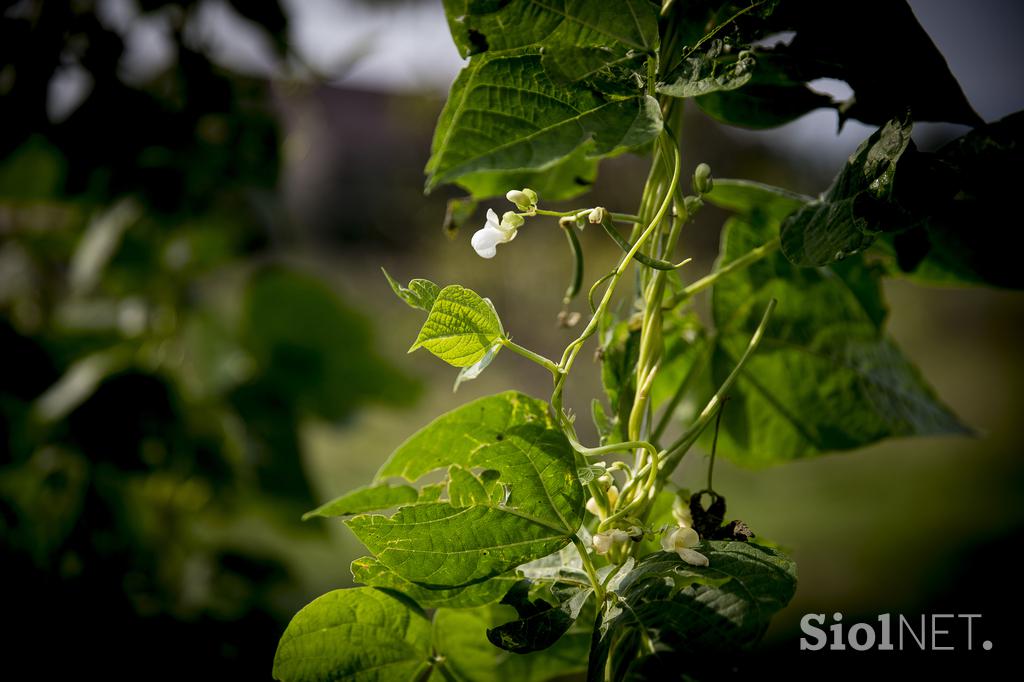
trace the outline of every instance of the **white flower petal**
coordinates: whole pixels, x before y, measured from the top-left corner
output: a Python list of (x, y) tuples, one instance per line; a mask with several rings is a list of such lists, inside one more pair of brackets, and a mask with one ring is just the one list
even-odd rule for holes
[(696, 546), (699, 542), (699, 535), (694, 529), (687, 527), (678, 527), (669, 531), (662, 537), (661, 544), (663, 550), (668, 552), (680, 550)]
[(488, 209), (486, 216), (486, 222), (485, 227), (491, 227), (495, 229), (499, 229), (500, 224), (499, 217), (493, 209)]
[(694, 550), (686, 548), (681, 548), (676, 551), (677, 553), (682, 560), (690, 565), (699, 566), (709, 566), (709, 559), (704, 555)]
[(487, 225), (476, 232), (475, 232), (471, 240), (471, 244), (475, 251), (482, 257), (487, 259), (492, 258), (496, 255), (496, 245), (506, 241), (504, 233), (499, 230)]

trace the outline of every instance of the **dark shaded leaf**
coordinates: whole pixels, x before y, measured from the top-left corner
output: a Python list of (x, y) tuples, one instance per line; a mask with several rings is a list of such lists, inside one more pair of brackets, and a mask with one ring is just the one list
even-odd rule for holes
[(775, 551), (749, 543), (714, 541), (702, 543), (697, 549), (709, 558), (709, 566), (699, 567), (685, 563), (674, 553), (658, 552), (643, 559), (621, 580), (616, 590), (618, 599), (609, 601), (596, 626), (590, 658), (588, 680), (601, 680), (609, 670), (613, 679), (626, 679), (642, 670), (653, 678), (677, 678), (684, 674), (699, 676), (706, 668), (719, 669), (724, 659), (733, 660), (738, 651), (751, 647), (763, 634), (772, 615), (784, 607), (794, 595), (796, 584), (796, 566), (791, 560)]
[(519, 654), (534, 652), (550, 647), (566, 633), (576, 620), (593, 591), (589, 588), (574, 585), (568, 586), (555, 585), (551, 589), (553, 595), (558, 601), (557, 606), (540, 599), (530, 601), (532, 581), (524, 580), (516, 584), (503, 599), (502, 603), (515, 607), (519, 619), (488, 630), (487, 638), (496, 647)]
[(864, 249), (872, 243), (881, 231), (897, 229), (901, 225), (886, 222), (893, 212), (885, 208), (893, 193), (898, 161), (911, 145), (911, 123), (909, 112), (899, 119), (893, 119), (870, 136), (851, 157), (822, 198), (808, 204), (792, 215), (783, 224), (780, 232), (781, 250), (791, 262), (800, 266), (819, 266), (843, 259)]

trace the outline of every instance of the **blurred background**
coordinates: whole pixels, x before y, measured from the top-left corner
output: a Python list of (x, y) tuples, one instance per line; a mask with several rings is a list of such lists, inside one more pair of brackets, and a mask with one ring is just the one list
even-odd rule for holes
[[(301, 512), (367, 481), (403, 438), (447, 408), (510, 387), (543, 397), (550, 389), (545, 373), (510, 352), (453, 395), (454, 370), (424, 353), (405, 354), (422, 318), (393, 297), (379, 267), (403, 281), (416, 277), (463, 284), (493, 299), (507, 329), (520, 344), (555, 357), (573, 333), (556, 325), (570, 262), (558, 230), (538, 220), (491, 262), (475, 257), (468, 240), (484, 209), (454, 238), (441, 228), (450, 191), (424, 197), (422, 169), (446, 89), (461, 66), (438, 2), (329, 0), (4, 1), (0, 24), (0, 593), (8, 620), (3, 652), (32, 679), (88, 671), (106, 677), (268, 679), (277, 640), (294, 611), (326, 591), (351, 584), (348, 563), (365, 552), (340, 522), (300, 521)], [(719, 464), (715, 479), (734, 515), (796, 555), (801, 577), (796, 599), (773, 623), (763, 656), (792, 656), (802, 613), (843, 611), (847, 622), (881, 613), (982, 613), (983, 636), (1008, 651), (1021, 632), (1006, 550), (1024, 538), (1022, 445), (1024, 299), (1017, 293), (985, 289), (928, 289), (890, 280), (891, 332), (949, 405), (980, 434), (975, 438), (903, 440), (757, 472)], [(717, 176), (751, 178), (812, 194), (820, 192), (870, 129), (851, 121), (837, 134), (835, 112), (820, 112), (777, 130), (757, 133), (722, 128), (690, 106), (682, 135), (688, 168), (706, 160)], [(910, 3), (978, 112), (990, 122), (1024, 107), (1024, 7), (1012, 1)], [(604, 164), (592, 192), (566, 207), (601, 204), (624, 212), (636, 205), (646, 168), (643, 159), (623, 155)], [(708, 207), (683, 238), (696, 277), (710, 268), (724, 214)], [(593, 231), (582, 235), (590, 280), (610, 268), (617, 254)], [(582, 415), (600, 388), (596, 368), (583, 363), (567, 400)], [(934, 148), (967, 129), (921, 124), (914, 137), (923, 149)], [(683, 485), (697, 485), (703, 475), (704, 456), (691, 456), (678, 476)], [(821, 89), (842, 96), (842, 83), (822, 82)]]

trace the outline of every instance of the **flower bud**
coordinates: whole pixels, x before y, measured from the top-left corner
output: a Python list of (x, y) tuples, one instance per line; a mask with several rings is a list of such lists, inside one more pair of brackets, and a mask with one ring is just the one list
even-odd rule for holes
[(601, 555), (605, 555), (615, 551), (624, 546), (630, 541), (630, 536), (626, 531), (619, 529), (614, 529), (601, 533), (595, 534), (592, 539), (592, 543), (595, 553)]
[(607, 216), (607, 210), (603, 207), (595, 207), (589, 212), (588, 219), (591, 224), (602, 224)]
[(689, 195), (684, 198), (684, 208), (688, 216), (693, 216), (703, 205), (703, 200), (697, 196)]
[[(606, 493), (609, 511), (614, 508), (619, 496), (619, 491), (617, 487), (612, 485), (607, 489)], [(599, 515), (599, 509), (597, 501), (594, 497), (590, 497), (586, 504), (586, 510), (598, 517)]]
[(506, 193), (506, 199), (517, 206), (520, 211), (528, 212), (532, 212), (536, 210), (536, 206), (538, 199), (538, 195), (531, 189), (525, 188), (521, 190), (511, 190)]
[(713, 182), (711, 176), (711, 169), (709, 165), (705, 163), (701, 163), (695, 169), (693, 177), (693, 190), (699, 194), (705, 194), (711, 191), (713, 187)]

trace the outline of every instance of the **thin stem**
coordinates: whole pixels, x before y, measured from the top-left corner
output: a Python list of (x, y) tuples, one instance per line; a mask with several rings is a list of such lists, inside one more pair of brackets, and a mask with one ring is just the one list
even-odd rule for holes
[(711, 420), (726, 394), (731, 388), (745, 365), (755, 352), (763, 337), (769, 321), (777, 303), (776, 299), (771, 299), (759, 324), (751, 338), (745, 351), (732, 371), (709, 401), (693, 424), (673, 445), (668, 448), (668, 455), (663, 459), (664, 465), (660, 473), (660, 478), (665, 481), (700, 435)]
[(598, 577), (592, 561), (586, 548), (579, 536), (574, 534), (571, 539), (581, 557), (582, 563), (594, 589), (598, 604), (603, 603), (605, 596), (605, 589)]
[(594, 457), (619, 452), (629, 451), (641, 448), (648, 450), (653, 456), (657, 457), (657, 450), (651, 443), (643, 441), (629, 441), (592, 448), (580, 446), (575, 449), (581, 454), (587, 457)]
[(726, 264), (720, 268), (684, 288), (677, 302), (684, 300), (713, 285), (720, 279), (747, 267), (773, 253), (778, 249), (780, 244), (779, 239), (775, 238), (761, 246), (757, 247), (740, 257)]
[(730, 397), (726, 396), (718, 410), (715, 423), (715, 430), (710, 455), (707, 479), (707, 490), (712, 491), (713, 487), (712, 480), (718, 440), (723, 412)]
[(500, 341), (503, 345), (518, 354), (538, 364), (552, 372), (556, 377), (561, 374), (561, 370), (557, 364), (550, 360), (508, 339), (503, 337)]
[[(589, 213), (594, 208), (587, 208), (583, 209), (577, 209), (566, 211), (555, 211), (542, 209), (538, 209), (534, 212), (522, 212), (518, 214), (525, 217), (536, 215), (554, 217), (575, 217), (580, 215)], [(614, 219), (619, 221), (636, 223), (640, 220), (638, 216), (631, 214), (610, 212), (607, 214)]]

